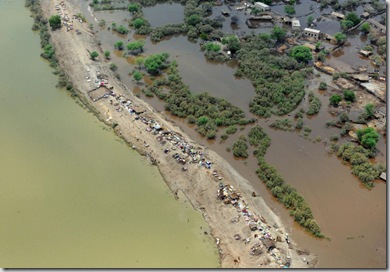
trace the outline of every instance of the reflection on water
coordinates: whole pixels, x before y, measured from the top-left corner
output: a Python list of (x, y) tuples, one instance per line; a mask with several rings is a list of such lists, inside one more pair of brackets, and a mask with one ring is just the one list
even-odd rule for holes
[[(1, 183), (0, 200), (0, 261), (1, 267), (35, 268), (80, 267), (218, 267), (218, 257), (214, 243), (210, 237), (203, 234), (207, 227), (200, 213), (194, 211), (187, 200), (176, 201), (159, 174), (158, 170), (151, 166), (134, 151), (130, 149), (92, 115), (88, 113), (63, 91), (55, 89), (56, 79), (49, 67), (40, 57), (39, 36), (31, 31), (32, 20), (23, 0), (0, 1), (0, 31), (5, 39), (0, 39), (0, 59), (5, 65), (0, 66), (1, 94), (0, 106), (1, 150), (0, 159)], [(25, 44), (29, 44), (29, 54), (22, 54)]]
[(173, 24), (182, 23), (184, 19), (184, 6), (176, 3), (167, 4), (169, 3), (165, 3), (163, 4), (158, 4), (154, 6), (150, 7), (144, 7), (143, 12), (145, 17), (153, 28), (156, 27), (165, 25), (169, 24)]

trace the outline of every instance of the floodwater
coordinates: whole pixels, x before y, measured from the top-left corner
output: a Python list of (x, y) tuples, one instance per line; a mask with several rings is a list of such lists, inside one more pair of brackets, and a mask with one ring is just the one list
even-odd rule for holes
[[(236, 159), (225, 148), (231, 146), (238, 135), (247, 133), (250, 129), (239, 130), (222, 144), (217, 141), (206, 140), (194, 131), (192, 125), (186, 124), (184, 120), (173, 116), (166, 112), (167, 117), (177, 124), (196, 141), (212, 149), (228, 160), (244, 177), (251, 181), (256, 190), (287, 226), (290, 235), (298, 244), (299, 248), (306, 248), (319, 257), (318, 268), (386, 268), (386, 240), (387, 236), (386, 221), (386, 183), (377, 180), (375, 188), (368, 190), (362, 186), (359, 180), (350, 173), (350, 168), (342, 163), (335, 155), (328, 154), (324, 144), (332, 134), (339, 133), (337, 129), (324, 127), (326, 122), (335, 118), (328, 113), (329, 95), (318, 90), (319, 83), (324, 80), (332, 87), (331, 77), (324, 74), (320, 74), (307, 81), (306, 90), (311, 91), (320, 98), (322, 105), (320, 112), (316, 116), (304, 118), (304, 125), (310, 127), (312, 131), (307, 139), (295, 132), (286, 132), (274, 130), (268, 126), (276, 117), (268, 119), (259, 119), (258, 122), (271, 137), (272, 143), (266, 155), (267, 162), (276, 167), (287, 182), (295, 187), (305, 198), (311, 207), (314, 215), (322, 229), (323, 233), (331, 239), (330, 241), (315, 239), (298, 226), (288, 214), (287, 210), (278, 203), (255, 174), (257, 163), (253, 156), (246, 160)], [(212, 95), (225, 98), (237, 106), (242, 107), (248, 114), (248, 102), (254, 93), (253, 87), (248, 80), (234, 80), (234, 65), (218, 64), (207, 61), (201, 53), (198, 44), (192, 43), (182, 36), (168, 38), (157, 44), (152, 44), (146, 39), (145, 54), (167, 52), (171, 54), (171, 58), (178, 60), (180, 73), (184, 81), (195, 92), (206, 90)], [(375, 159), (379, 162), (386, 163), (386, 139), (381, 136), (378, 146), (380, 152)], [(112, 60), (125, 70), (123, 79), (124, 83), (132, 81), (126, 74), (131, 69), (128, 62), (122, 58), (116, 58)], [(108, 33), (99, 32), (99, 39), (110, 43), (102, 43), (103, 48), (112, 44), (115, 39)], [(164, 111), (163, 103), (156, 98), (144, 98), (160, 111)], [(354, 50), (346, 53), (354, 62), (356, 57)], [(308, 97), (298, 106), (308, 109)], [(302, 1), (299, 5), (316, 5), (313, 1)], [(130, 39), (139, 38), (130, 33), (126, 38)], [(233, 81), (242, 86), (232, 88)], [(352, 36), (353, 43), (360, 37)], [(155, 16), (164, 16), (156, 11)], [(338, 56), (332, 56), (332, 60), (337, 60)], [(137, 90), (146, 87), (142, 84)], [(315, 7), (315, 13), (321, 12)]]
[[(0, 1), (0, 31), (3, 37), (0, 41), (0, 61), (5, 65), (0, 66), (1, 93), (0, 108), (1, 147), (0, 162), (1, 179), (0, 206), (0, 266), (8, 268), (90, 268), (97, 267), (110, 268), (143, 267), (190, 268), (205, 267), (214, 268), (219, 266), (218, 254), (212, 238), (202, 232), (209, 231), (200, 213), (196, 212), (183, 196), (177, 202), (164, 182), (158, 171), (137, 153), (129, 148), (105, 126), (72, 99), (66, 91), (54, 88), (57, 81), (48, 64), (40, 56), (39, 35), (31, 31), (32, 22), (23, 0)], [(27, 43), (29, 47), (28, 54), (21, 54)]]

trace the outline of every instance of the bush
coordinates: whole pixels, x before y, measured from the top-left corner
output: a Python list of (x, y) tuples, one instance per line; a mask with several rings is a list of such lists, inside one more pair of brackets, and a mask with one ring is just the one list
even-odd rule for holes
[(311, 51), (308, 47), (304, 46), (296, 46), (292, 48), (291, 52), (291, 56), (297, 60), (299, 62), (307, 62), (311, 60), (312, 60), (312, 56)]
[(233, 148), (233, 154), (235, 157), (239, 157), (246, 158), (248, 157), (248, 153), (247, 152), (248, 146), (244, 140), (240, 139), (238, 139), (233, 145), (232, 150)]
[(92, 60), (94, 60), (99, 56), (98, 52), (94, 51), (90, 53), (90, 56)]
[(331, 96), (329, 100), (331, 105), (336, 107), (340, 104), (339, 103), (342, 99), (340, 95), (336, 94), (335, 94)]
[(313, 115), (318, 113), (321, 107), (321, 102), (318, 97), (314, 96), (314, 93), (312, 92), (310, 92), (308, 96), (309, 102), (309, 107), (306, 113), (309, 115)]
[(349, 90), (344, 90), (343, 94), (344, 98), (346, 101), (355, 102), (356, 98), (355, 97), (355, 93), (353, 91)]
[(109, 68), (111, 69), (109, 70), (115, 71), (119, 68), (117, 66), (115, 63), (110, 63)]
[(326, 90), (327, 88), (327, 83), (323, 81), (321, 83), (320, 81), (319, 88), (321, 90)]
[(376, 131), (376, 130), (370, 127), (367, 128), (358, 130), (357, 129), (356, 133), (361, 144), (366, 148), (371, 149), (375, 147), (379, 139), (379, 135)]
[(226, 130), (226, 134), (230, 135), (235, 133), (237, 131), (237, 127), (236, 125), (233, 125), (229, 126)]
[(52, 30), (55, 30), (61, 28), (62, 25), (61, 18), (59, 15), (54, 15), (50, 17), (49, 20), (50, 28), (51, 26)]

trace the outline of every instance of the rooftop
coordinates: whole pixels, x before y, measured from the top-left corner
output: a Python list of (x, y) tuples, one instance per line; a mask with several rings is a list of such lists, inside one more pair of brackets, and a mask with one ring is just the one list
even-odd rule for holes
[(318, 34), (320, 33), (320, 30), (309, 28), (305, 28), (304, 31), (310, 32)]

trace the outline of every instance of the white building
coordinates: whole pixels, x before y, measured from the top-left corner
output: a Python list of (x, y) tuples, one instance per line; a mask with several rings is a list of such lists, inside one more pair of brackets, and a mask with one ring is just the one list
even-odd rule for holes
[(293, 31), (300, 30), (301, 28), (300, 21), (296, 18), (294, 17), (292, 20), (292, 29)]
[(255, 2), (255, 7), (259, 8), (260, 9), (264, 12), (265, 11), (270, 11), (270, 7), (267, 5), (261, 2)]
[(320, 31), (320, 30), (313, 29), (309, 28), (305, 28), (303, 33), (305, 36), (312, 37), (316, 39), (319, 39)]

